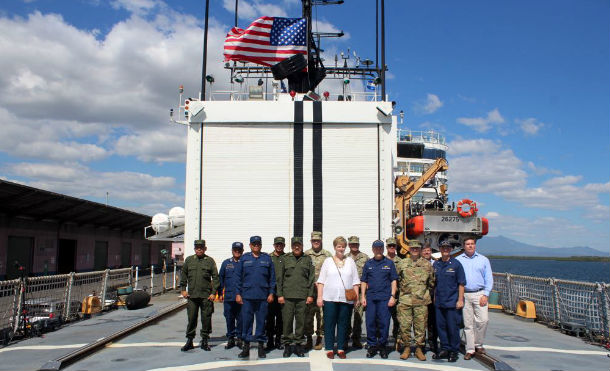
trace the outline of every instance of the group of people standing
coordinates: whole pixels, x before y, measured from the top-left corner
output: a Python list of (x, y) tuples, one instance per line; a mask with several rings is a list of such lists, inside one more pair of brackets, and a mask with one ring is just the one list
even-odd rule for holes
[[(266, 351), (282, 348), (284, 358), (295, 354), (302, 358), (309, 349), (325, 349), (328, 358), (345, 358), (350, 339), (354, 348), (361, 348), (362, 324), (366, 324), (367, 357), (378, 355), (388, 359), (388, 343), (390, 324), (401, 359), (408, 359), (413, 354), (420, 360), (425, 361), (426, 329), (429, 346), (435, 359), (457, 360), (460, 339), (459, 326), (463, 318), (466, 347), (465, 360), (471, 359), (476, 353), (484, 353), (483, 343), (487, 322), (487, 301), (493, 282), (489, 260), (476, 252), (475, 238), (467, 238), (464, 243), (464, 253), (456, 258), (451, 256), (453, 245), (446, 243), (440, 245), (441, 259), (432, 260), (430, 245), (421, 246), (418, 240), (408, 240), (409, 253), (402, 259), (397, 253), (397, 244), (394, 238), (372, 242), (372, 258), (360, 251), (359, 237), (338, 237), (333, 240), (334, 254), (322, 248), (322, 233), (314, 231), (311, 235), (311, 248), (304, 251), (302, 237), (294, 237), (290, 240), (291, 252), (284, 253), (285, 239), (279, 236), (274, 239), (274, 250), (269, 254), (262, 252), (261, 236), (250, 237), (250, 252), (245, 253), (242, 242), (232, 243), (232, 257), (223, 261), (219, 274), (213, 259), (205, 254), (205, 240), (195, 241), (195, 254), (186, 258), (182, 271), (181, 283), (182, 295), (188, 299), (186, 342), (181, 351), (192, 350), (198, 315), (201, 311), (201, 349), (210, 350), (208, 342), (214, 299), (218, 293), (223, 298), (228, 340), (226, 348), (241, 347), (240, 358), (249, 358), (251, 342), (258, 343), (258, 358), (266, 358)], [(412, 339), (416, 348), (412, 353)]]

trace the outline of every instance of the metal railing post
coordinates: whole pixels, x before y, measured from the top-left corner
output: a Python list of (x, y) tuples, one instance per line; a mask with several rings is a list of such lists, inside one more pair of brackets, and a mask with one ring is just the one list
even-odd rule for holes
[(154, 265), (151, 265), (150, 283), (150, 295), (152, 296), (154, 293)]
[(129, 281), (129, 286), (132, 286), (133, 288), (133, 270), (134, 272), (133, 266), (130, 266)]
[(74, 277), (75, 272), (70, 272), (70, 276), (66, 286), (65, 297), (64, 314), (63, 312), (64, 321), (69, 319), (71, 306), (71, 298), (72, 288)]
[(25, 295), (25, 279), (21, 279), (18, 286), (18, 293), (14, 296), (16, 300), (14, 304), (15, 312), (14, 310), (13, 333), (15, 333), (19, 330), (19, 326), (21, 315), (22, 307), (23, 295)]
[(506, 278), (508, 292), (508, 296), (509, 310), (514, 313), (514, 309), (513, 309), (515, 304), (513, 302), (513, 285), (511, 275), (510, 273), (507, 273)]
[(610, 332), (608, 314), (609, 314), (608, 301), (606, 297), (606, 291), (604, 288), (605, 285), (600, 283), (596, 283), (596, 289), (598, 293), (598, 297), (601, 315), (602, 327), (604, 335), (604, 339), (610, 339)]
[(134, 290), (137, 290), (138, 286), (139, 278), (138, 280), (139, 272), (139, 266), (136, 266), (135, 269), (135, 281)]
[(174, 264), (173, 269), (173, 290), (176, 290), (176, 273), (177, 271), (176, 264)]
[(554, 278), (550, 278), (550, 279), (549, 283), (552, 289), (553, 301), (554, 316), (553, 317), (554, 322), (558, 325), (560, 325), (562, 321), (561, 316), (560, 300), (559, 296), (559, 292), (556, 281)]
[(101, 295), (101, 302), (102, 310), (105, 306), (105, 302), (107, 289), (107, 283), (109, 275), (109, 269), (106, 269), (104, 272), (104, 276), (103, 281)]

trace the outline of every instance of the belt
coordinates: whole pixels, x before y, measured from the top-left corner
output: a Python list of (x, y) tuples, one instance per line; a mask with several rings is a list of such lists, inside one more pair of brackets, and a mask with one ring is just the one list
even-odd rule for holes
[(483, 289), (479, 289), (477, 290), (465, 290), (465, 293), (474, 293), (478, 292), (483, 291)]

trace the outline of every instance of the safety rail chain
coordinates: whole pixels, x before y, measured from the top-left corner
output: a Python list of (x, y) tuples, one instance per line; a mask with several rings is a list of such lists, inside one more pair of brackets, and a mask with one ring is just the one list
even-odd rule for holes
[(543, 278), (503, 273), (494, 273), (494, 285), (493, 290), (499, 292), (499, 302), (502, 306), (504, 311), (512, 313), (516, 312), (519, 301), (524, 300), (532, 301), (535, 305), (537, 321), (545, 323), (550, 326), (583, 335), (590, 341), (607, 344), (610, 340), (610, 284), (563, 280), (552, 278)]
[(85, 298), (91, 295), (98, 296), (104, 309), (114, 305), (117, 299), (117, 287), (132, 286), (134, 290), (143, 290), (153, 295), (161, 294), (169, 290), (179, 289), (180, 267), (174, 265), (164, 269), (154, 265), (149, 268), (143, 269), (136, 267), (91, 272), (62, 274), (49, 276), (29, 277), (4, 281), (0, 281), (0, 344), (9, 342), (17, 332), (24, 332), (21, 314), (25, 308), (30, 324), (57, 317), (59, 324), (81, 318), (81, 304)]

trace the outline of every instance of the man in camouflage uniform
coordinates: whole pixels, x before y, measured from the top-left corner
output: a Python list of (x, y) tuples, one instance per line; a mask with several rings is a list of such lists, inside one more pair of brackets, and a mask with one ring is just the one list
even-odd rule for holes
[[(281, 337), (282, 337), (283, 328), (282, 323), (282, 307), (278, 300), (278, 295), (274, 295), (274, 299), (273, 302), (269, 303), (268, 314), (266, 319), (267, 351), (271, 351), (274, 347), (277, 349), (283, 349)], [(276, 274), (276, 282), (282, 258), (285, 256), (284, 249), (285, 245), (285, 241), (284, 237), (275, 237), (273, 245), (274, 250), (270, 255), (273, 262)]]
[(212, 331), (212, 323), (211, 319), (214, 309), (214, 303), (215, 295), (219, 287), (219, 277), (216, 265), (214, 260), (205, 254), (206, 246), (204, 240), (196, 240), (194, 243), (195, 254), (187, 257), (182, 268), (180, 285), (181, 287), (181, 295), (188, 300), (187, 309), (188, 323), (186, 333), (187, 343), (180, 349), (184, 352), (194, 348), (193, 342), (196, 332), (198, 313), (201, 310), (201, 321), (202, 327), (200, 331), (201, 339), (200, 348), (206, 351), (211, 350), (208, 344), (209, 335)]
[[(317, 297), (317, 289), (315, 289), (313, 303), (307, 305), (307, 310), (305, 320), (305, 329), (304, 331), (307, 338), (306, 348), (311, 350), (313, 342), (312, 338), (314, 331), (313, 325), (315, 316), (316, 322), (316, 333), (317, 337), (314, 350), (318, 350), (322, 349), (322, 338), (324, 334), (322, 309), (316, 305)], [(313, 231), (311, 234), (311, 240), (312, 248), (304, 252), (304, 254), (310, 257), (315, 268), (315, 272), (314, 283), (318, 280), (322, 265), (325, 259), (332, 256), (330, 252), (322, 248), (322, 233), (318, 231)]]
[[(353, 323), (349, 322), (346, 339), (352, 338), (352, 346), (357, 349), (362, 348), (361, 339), (364, 307), (355, 303), (353, 314), (354, 314)], [(359, 250), (360, 243), (359, 242), (359, 237), (355, 236), (350, 236), (348, 239), (348, 244), (350, 251), (350, 256), (356, 264), (358, 273), (358, 277), (362, 277), (362, 271), (365, 264), (369, 259), (369, 256)]]
[(283, 357), (289, 357), (293, 352), (299, 357), (304, 357), (303, 340), (306, 305), (313, 303), (315, 269), (309, 256), (303, 254), (303, 242), (302, 237), (293, 237), (291, 241), (292, 252), (284, 255), (278, 267), (277, 278), (277, 290), (278, 302), (283, 305), (282, 313), (283, 319), (283, 334), (284, 350)]
[[(386, 238), (386, 248), (387, 252), (386, 257), (394, 262), (395, 266), (398, 267), (398, 263), (403, 259), (397, 254), (397, 242), (394, 237)], [(392, 333), (395, 343), (396, 350), (399, 350), (400, 344), (400, 325), (398, 320), (397, 311), (397, 305), (390, 307), (390, 311), (392, 319), (393, 324)], [(399, 296), (399, 289), (397, 292), (397, 299)]]
[(421, 361), (426, 360), (423, 350), (425, 343), (425, 335), (427, 324), (427, 305), (431, 303), (430, 290), (434, 284), (434, 276), (432, 268), (427, 260), (420, 258), (421, 243), (416, 240), (408, 240), (409, 252), (409, 257), (401, 260), (398, 264), (397, 270), (399, 278), (400, 295), (397, 312), (399, 321), (402, 325), (401, 330), (402, 343), (405, 347), (400, 359), (408, 359), (411, 355), (411, 327), (413, 329), (416, 346), (415, 356)]

